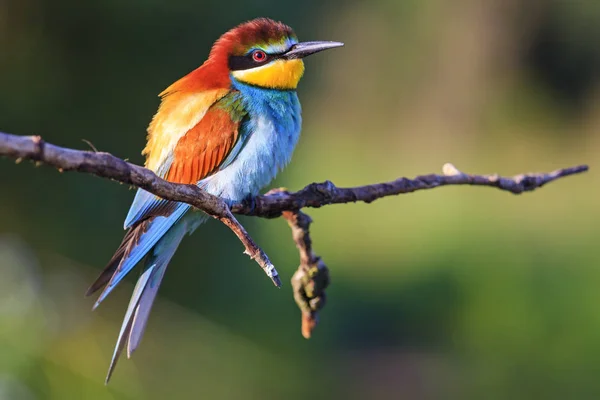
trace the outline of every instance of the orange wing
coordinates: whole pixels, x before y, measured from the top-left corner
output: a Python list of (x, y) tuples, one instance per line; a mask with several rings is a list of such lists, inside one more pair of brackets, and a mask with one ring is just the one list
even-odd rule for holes
[(183, 136), (179, 140), (173, 151), (173, 160), (165, 180), (173, 182), (187, 184), (194, 184), (215, 172), (231, 152), (239, 138), (239, 122), (233, 121), (229, 112), (225, 109), (218, 107), (212, 107), (201, 120)]
[[(233, 113), (223, 107), (226, 103), (217, 102), (207, 110), (199, 121), (178, 138), (169, 152), (164, 158), (164, 173), (163, 178), (171, 182), (187, 184), (195, 184), (219, 169), (240, 139), (239, 130), (241, 121), (245, 114), (242, 108), (233, 106)], [(176, 208), (177, 203), (165, 200), (139, 188), (124, 225), (127, 229), (152, 216), (167, 216)], [(164, 147), (158, 146), (156, 141), (153, 150), (156, 154), (168, 151), (169, 143), (164, 143)]]
[(170, 88), (161, 93), (162, 99), (159, 109), (153, 118), (148, 128), (148, 142), (142, 154), (146, 155), (146, 167), (164, 177), (164, 172), (170, 167), (169, 162), (172, 153), (178, 142), (187, 132), (195, 127), (204, 117), (208, 110), (231, 91), (227, 89), (218, 89), (195, 93), (171, 91), (175, 89)]

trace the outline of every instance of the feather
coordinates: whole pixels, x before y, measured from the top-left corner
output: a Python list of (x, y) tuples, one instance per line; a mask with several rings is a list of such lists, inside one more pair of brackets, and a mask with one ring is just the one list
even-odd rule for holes
[[(239, 128), (242, 116), (234, 114), (232, 119), (232, 114), (228, 109), (220, 107), (220, 101), (206, 113), (203, 119), (180, 139), (173, 151), (171, 168), (166, 176), (166, 180), (177, 183), (195, 184), (215, 172), (231, 152), (239, 138)], [(235, 97), (235, 92), (230, 95)]]
[(145, 329), (151, 308), (155, 299), (160, 285), (169, 262), (173, 256), (186, 233), (185, 227), (181, 227), (177, 230), (173, 229), (156, 245), (153, 254), (146, 262), (147, 265), (152, 265), (154, 268), (153, 272), (139, 301), (139, 305), (136, 311), (133, 322), (128, 343), (127, 353), (128, 359), (138, 346)]
[(228, 88), (199, 92), (177, 92), (163, 98), (159, 109), (153, 118), (148, 128), (148, 142), (142, 154), (146, 155), (146, 167), (159, 174), (167, 170), (171, 154), (180, 139), (191, 129), (200, 122), (213, 104), (230, 92)]
[(168, 264), (184, 236), (186, 232), (186, 224), (179, 224), (178, 228), (171, 229), (156, 245), (155, 249), (145, 262), (145, 269), (136, 284), (125, 315), (109, 367), (105, 383), (108, 383), (120, 356), (126, 346), (128, 359), (139, 345), (147, 324), (149, 314)]
[(173, 210), (176, 205), (176, 203), (165, 200), (157, 196), (142, 189), (138, 189), (135, 196), (124, 223), (124, 228), (128, 229), (146, 219), (156, 216), (168, 216)]
[(126, 259), (133, 248), (138, 243), (141, 236), (147, 229), (150, 221), (144, 221), (134, 228), (131, 228), (125, 235), (119, 247), (104, 269), (93, 284), (88, 289), (86, 293), (86, 297), (91, 295), (103, 287), (108, 283), (122, 261), (124, 259)]
[[(198, 125), (213, 104), (229, 93), (229, 89), (223, 88), (197, 93), (192, 93), (181, 91), (176, 86), (162, 93), (163, 97), (161, 104), (148, 129), (148, 143), (142, 153), (147, 156), (145, 165), (163, 179), (171, 168), (173, 151), (181, 138), (185, 136), (189, 130)], [(138, 189), (136, 195), (124, 222), (124, 229), (130, 228), (139, 222), (153, 215), (167, 215), (173, 210), (173, 205), (158, 197), (142, 189)]]
[(110, 280), (94, 305), (94, 310), (133, 268), (152, 248), (183, 215), (189, 210), (190, 206), (183, 203), (178, 203), (172, 214), (167, 217), (156, 217), (149, 221), (143, 233), (139, 235), (132, 235), (127, 245), (124, 253)]
[(105, 381), (107, 385), (122, 351), (126, 344), (133, 324), (134, 313), (139, 304), (139, 300), (154, 269), (153, 265), (141, 275), (136, 284), (127, 310), (125, 316), (123, 324), (121, 328), (113, 354), (107, 375)]
[[(237, 100), (237, 92), (231, 92), (211, 107), (197, 124), (179, 139), (169, 159), (171, 164), (169, 168), (161, 167), (160, 171), (165, 173), (167, 180), (178, 183), (195, 184), (218, 170), (220, 165), (230, 158), (233, 149), (239, 152), (241, 147), (235, 145), (240, 141), (239, 128), (246, 113)], [(94, 307), (97, 307), (130, 270), (138, 263), (191, 206), (186, 204), (166, 201), (140, 189), (137, 193), (124, 225), (130, 228), (122, 243), (99, 277), (88, 290), (90, 294), (105, 286)]]

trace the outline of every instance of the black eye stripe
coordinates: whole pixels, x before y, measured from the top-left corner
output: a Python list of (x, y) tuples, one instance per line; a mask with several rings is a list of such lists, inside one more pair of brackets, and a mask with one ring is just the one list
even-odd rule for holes
[(230, 71), (244, 70), (254, 68), (268, 63), (276, 59), (281, 58), (283, 53), (277, 54), (269, 54), (265, 52), (265, 58), (259, 62), (254, 61), (253, 56), (253, 52), (251, 52), (246, 55), (240, 56), (233, 55), (229, 57), (228, 64)]

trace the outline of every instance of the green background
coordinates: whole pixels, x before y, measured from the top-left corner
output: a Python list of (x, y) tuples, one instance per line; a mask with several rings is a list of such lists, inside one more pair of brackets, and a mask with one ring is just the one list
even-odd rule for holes
[(304, 117), (303, 135), (292, 162), (273, 185), (296, 190), (311, 182), (328, 179), (340, 186), (352, 186), (441, 171), (442, 164), (451, 162), (466, 172), (510, 175), (590, 163), (591, 172), (562, 180), (521, 197), (487, 188), (449, 187), (380, 200), (370, 204), (335, 205), (311, 211), (314, 246), (331, 270), (328, 304), (311, 341), (300, 337), (300, 314), (292, 299), (290, 279), (299, 261), (286, 221), (240, 218), (280, 271), (285, 286), (277, 291), (226, 228), (211, 220), (184, 242), (170, 266), (143, 342), (132, 360), (122, 359), (108, 388), (102, 383), (132, 287), (132, 276), (95, 313), (84, 291), (115, 250), (123, 234), (121, 226), (134, 192), (125, 186), (88, 176), (0, 159), (0, 399), (399, 399), (594, 399), (600, 397), (600, 186), (595, 164), (600, 150), (600, 3), (596, 1), (507, 0), (503, 1), (384, 0), (337, 2), (109, 0), (0, 0), (0, 130), (17, 134), (39, 134), (51, 143), (88, 150), (87, 139), (97, 148), (141, 164), (146, 127), (157, 106), (159, 91), (203, 62), (214, 39), (234, 25), (260, 15), (280, 19), (294, 27), (301, 40), (340, 40), (347, 46), (308, 58), (299, 91)]

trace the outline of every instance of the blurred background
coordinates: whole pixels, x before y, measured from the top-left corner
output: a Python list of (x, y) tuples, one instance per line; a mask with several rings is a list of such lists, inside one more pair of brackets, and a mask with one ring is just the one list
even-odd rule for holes
[(204, 61), (214, 39), (234, 25), (260, 15), (280, 19), (294, 27), (301, 40), (340, 40), (346, 47), (309, 58), (299, 93), (304, 113), (303, 136), (290, 166), (273, 185), (296, 190), (311, 182), (329, 179), (339, 186), (353, 186), (440, 171), (447, 161), (467, 172), (511, 175), (590, 163), (591, 172), (562, 180), (520, 197), (488, 188), (450, 187), (380, 200), (372, 204), (339, 205), (307, 211), (314, 219), (312, 234), (315, 247), (332, 271), (328, 304), (311, 341), (300, 336), (300, 314), (293, 301), (289, 281), (299, 258), (285, 221), (243, 218), (243, 223), (277, 266), (286, 285), (278, 291), (242, 252), (242, 246), (228, 230), (212, 220), (184, 242), (170, 266), (142, 345), (131, 361), (123, 357), (108, 388), (102, 384), (131, 290), (132, 276), (95, 312), (83, 293), (120, 243), (123, 220), (135, 192), (126, 187), (94, 177), (0, 160), (0, 399), (313, 399), (336, 398), (377, 399), (591, 399), (600, 397), (600, 238), (599, 177), (595, 163), (600, 145), (600, 1), (521, 0), (487, 1), (401, 0), (280, 2), (275, 0), (214, 2), (149, 0), (105, 1), (47, 0), (0, 0), (0, 130), (16, 134), (38, 134), (54, 144), (88, 150), (87, 140), (97, 148), (141, 164), (146, 126), (159, 104), (157, 93)]

